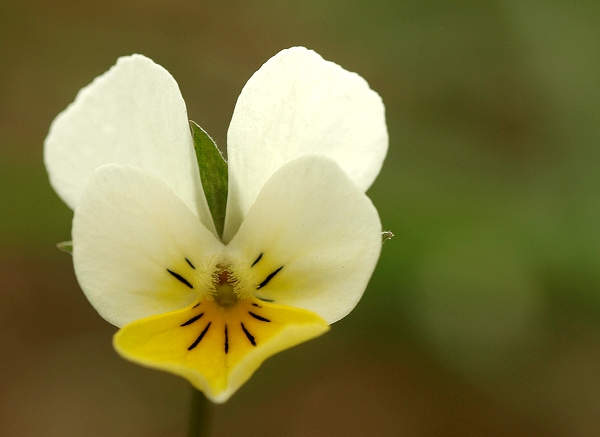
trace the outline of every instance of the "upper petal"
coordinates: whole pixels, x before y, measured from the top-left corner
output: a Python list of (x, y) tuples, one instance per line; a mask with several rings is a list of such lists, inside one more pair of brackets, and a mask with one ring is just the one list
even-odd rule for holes
[(360, 299), (373, 272), (381, 250), (381, 226), (378, 214), (370, 200), (349, 178), (333, 160), (322, 156), (308, 155), (290, 162), (275, 173), (266, 183), (238, 231), (225, 250), (241, 269), (235, 271), (240, 283), (251, 284), (256, 297), (278, 304), (302, 308), (316, 313), (329, 323), (333, 323), (349, 313)]
[(248, 81), (237, 101), (228, 134), (229, 178), (229, 196), (225, 236), (224, 241), (228, 241), (234, 234), (264, 184), (275, 171), (289, 161), (306, 154), (320, 154), (333, 158), (364, 192), (368, 189), (378, 174), (387, 151), (388, 138), (383, 104), (379, 95), (370, 89), (366, 81), (355, 73), (348, 72), (338, 65), (325, 60), (315, 52), (301, 47), (295, 47), (280, 52), (264, 64)]
[(209, 230), (214, 228), (201, 186), (185, 105), (177, 84), (169, 72), (141, 54), (120, 58), (115, 66), (80, 91), (75, 99), (53, 122), (45, 142), (44, 158), (52, 186), (67, 205), (74, 209), (77, 205), (87, 182), (96, 168), (107, 163), (127, 164), (146, 169), (161, 178), (202, 222)]
[(212, 272), (223, 247), (222, 243), (199, 222), (197, 218), (161, 179), (137, 167), (109, 164), (100, 168), (93, 174), (75, 211), (72, 230), (74, 267), (78, 281), (87, 298), (105, 319), (118, 326), (146, 317), (179, 309), (203, 295), (212, 282)]

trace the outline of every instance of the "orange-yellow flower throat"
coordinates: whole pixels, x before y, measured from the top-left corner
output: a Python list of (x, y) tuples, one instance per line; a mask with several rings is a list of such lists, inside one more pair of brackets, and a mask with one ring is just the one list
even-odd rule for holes
[[(328, 324), (313, 312), (261, 300), (246, 291), (251, 288), (258, 289), (266, 286), (283, 267), (276, 269), (261, 282), (252, 288), (236, 275), (231, 267), (218, 264), (215, 271), (211, 290), (201, 290), (202, 297), (184, 309), (135, 321), (124, 326), (114, 337), (114, 348), (125, 358), (150, 367), (165, 370), (183, 376), (215, 402), (224, 402), (249, 378), (265, 359), (276, 353), (322, 334), (329, 329)], [(167, 269), (168, 274), (187, 287), (194, 288), (192, 282), (176, 271)], [(186, 258), (187, 263), (194, 269), (193, 264)]]

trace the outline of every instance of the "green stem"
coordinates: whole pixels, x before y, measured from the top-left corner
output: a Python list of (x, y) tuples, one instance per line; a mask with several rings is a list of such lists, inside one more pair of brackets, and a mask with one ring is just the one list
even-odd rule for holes
[(189, 432), (188, 437), (209, 437), (211, 433), (213, 414), (213, 407), (211, 402), (205, 397), (203, 393), (192, 387), (191, 405), (190, 414)]

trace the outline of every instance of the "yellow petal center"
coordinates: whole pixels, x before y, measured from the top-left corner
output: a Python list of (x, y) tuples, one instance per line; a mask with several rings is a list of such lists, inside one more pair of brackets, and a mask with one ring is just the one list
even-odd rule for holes
[(329, 329), (327, 323), (315, 313), (305, 310), (262, 301), (253, 296), (240, 298), (230, 277), (229, 270), (220, 269), (215, 276), (214, 291), (184, 309), (135, 321), (123, 327), (116, 333), (113, 343), (118, 353), (130, 360), (146, 366), (171, 372), (184, 377), (214, 402), (224, 402), (240, 387), (269, 356), (320, 335)]

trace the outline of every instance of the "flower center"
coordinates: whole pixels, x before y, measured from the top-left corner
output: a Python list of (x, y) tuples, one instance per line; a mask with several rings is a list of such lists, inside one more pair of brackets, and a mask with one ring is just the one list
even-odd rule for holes
[(214, 283), (215, 293), (213, 296), (216, 304), (225, 309), (235, 306), (239, 299), (238, 295), (235, 290), (236, 281), (232, 277), (231, 273), (228, 269), (219, 265), (216, 267), (220, 270), (215, 275)]
[(203, 264), (197, 269), (197, 263), (184, 256), (182, 261), (165, 270), (180, 283), (196, 293), (198, 301), (206, 300), (214, 302), (218, 308), (228, 311), (237, 306), (240, 300), (250, 301), (256, 298), (265, 302), (274, 302), (270, 297), (263, 295), (263, 289), (268, 286), (285, 266), (270, 263), (265, 264), (263, 253), (260, 253), (253, 263), (246, 263), (237, 259), (223, 258), (215, 264), (211, 262)]
[[(187, 308), (163, 315), (166, 319), (170, 319), (182, 340), (180, 344), (205, 362), (207, 356), (213, 357), (213, 363), (222, 363), (225, 358), (236, 364), (258, 345), (267, 343), (293, 325), (297, 328), (304, 326), (308, 316), (320, 326), (320, 333), (327, 324), (319, 317), (306, 311), (273, 304), (273, 300), (267, 297), (258, 295), (266, 287), (271, 287), (274, 279), (285, 266), (274, 264), (261, 252), (252, 263), (244, 262), (236, 258), (223, 257), (216, 263), (208, 262), (196, 269), (197, 262), (185, 257), (177, 264), (173, 263), (173, 270), (166, 268), (167, 272), (182, 285), (196, 292), (196, 300)], [(169, 336), (169, 345), (173, 337)], [(289, 341), (295, 344), (296, 340)], [(214, 367), (210, 371), (214, 373)]]

